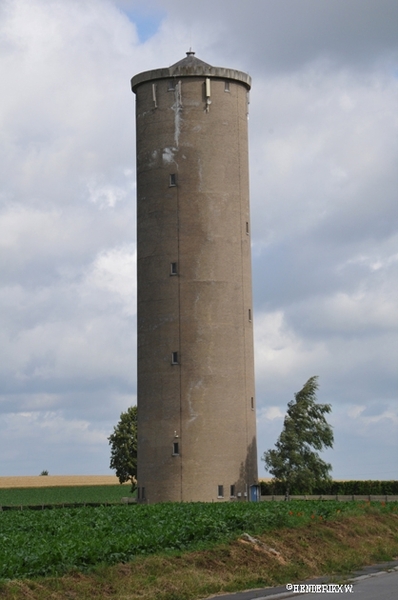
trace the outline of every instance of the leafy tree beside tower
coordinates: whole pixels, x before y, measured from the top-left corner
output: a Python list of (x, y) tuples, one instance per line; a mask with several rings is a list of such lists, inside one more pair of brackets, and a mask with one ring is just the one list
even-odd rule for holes
[(295, 394), (295, 399), (288, 403), (288, 409), (284, 421), (283, 429), (276, 443), (276, 448), (265, 452), (262, 459), (265, 463), (265, 467), (277, 481), (284, 485), (286, 496), (293, 491), (297, 493), (310, 493), (315, 485), (330, 478), (331, 464), (324, 462), (316, 451), (321, 451), (328, 447), (332, 448), (334, 439), (332, 428), (326, 420), (325, 415), (331, 412), (331, 406), (327, 404), (318, 404), (316, 394), (318, 387), (318, 376), (313, 376), (305, 384), (301, 390)]
[(132, 492), (136, 489), (137, 466), (137, 406), (131, 406), (126, 412), (122, 412), (118, 424), (114, 427), (114, 431), (108, 438), (111, 449), (111, 453), (110, 468), (116, 470), (116, 474), (121, 484), (130, 481), (132, 486), (131, 490)]

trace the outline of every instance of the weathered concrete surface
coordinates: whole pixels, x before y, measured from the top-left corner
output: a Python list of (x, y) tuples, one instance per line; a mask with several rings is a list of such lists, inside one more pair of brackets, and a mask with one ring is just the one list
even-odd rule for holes
[(219, 71), (190, 55), (169, 69), (136, 75), (132, 83), (136, 98), (137, 147), (137, 266), (138, 288), (138, 487), (147, 502), (170, 501), (218, 501), (230, 499), (231, 485), (236, 499), (245, 499), (251, 485), (257, 482), (253, 340), (247, 119), (249, 78), (230, 70)]

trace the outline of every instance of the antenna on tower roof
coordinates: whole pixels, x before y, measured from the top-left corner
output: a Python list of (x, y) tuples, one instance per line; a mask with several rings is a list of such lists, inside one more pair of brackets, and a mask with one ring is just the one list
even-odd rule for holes
[(195, 55), (195, 53), (192, 49), (192, 47), (190, 47), (189, 51), (186, 52), (187, 56), (194, 55)]

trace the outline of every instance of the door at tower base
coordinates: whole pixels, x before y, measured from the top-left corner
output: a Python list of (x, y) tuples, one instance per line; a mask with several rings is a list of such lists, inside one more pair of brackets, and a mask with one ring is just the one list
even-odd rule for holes
[(250, 486), (250, 500), (256, 502), (256, 501), (260, 501), (261, 496), (260, 493), (260, 487), (258, 484), (254, 484)]
[(137, 355), (138, 421), (137, 430), (138, 502), (187, 501), (241, 501), (253, 499), (252, 488), (258, 484), (257, 466), (254, 376), (247, 120), (250, 77), (243, 72), (210, 66), (189, 53), (187, 57), (171, 67), (138, 74), (131, 81), (136, 98), (137, 172), (137, 314), (138, 349)]

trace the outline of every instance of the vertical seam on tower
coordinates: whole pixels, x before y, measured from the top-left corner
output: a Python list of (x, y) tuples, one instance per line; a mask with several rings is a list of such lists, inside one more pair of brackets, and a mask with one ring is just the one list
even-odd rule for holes
[[(247, 368), (246, 345), (246, 339), (247, 335), (246, 330), (246, 318), (245, 320), (246, 313), (245, 296), (244, 273), (243, 239), (242, 232), (242, 197), (241, 174), (240, 130), (239, 103), (239, 94), (240, 88), (238, 84), (237, 89), (237, 94), (236, 98), (237, 108), (236, 112), (238, 125), (238, 150), (239, 172), (239, 198), (240, 220), (240, 232), (241, 260), (241, 273), (242, 295), (242, 301), (243, 305), (242, 309), (243, 331), (243, 342), (244, 364), (244, 398), (245, 420), (246, 446), (246, 450), (248, 447), (248, 421), (247, 398)], [(245, 474), (245, 483), (247, 486), (247, 471)], [(247, 493), (250, 492), (246, 489)]]
[[(182, 372), (182, 368), (184, 359), (181, 347), (181, 290), (180, 281), (181, 273), (180, 250), (180, 217), (179, 194), (179, 182), (177, 178), (176, 192), (177, 208), (177, 268), (178, 272), (177, 277), (177, 283), (178, 289), (177, 293), (178, 311), (178, 334), (179, 364), (179, 433), (181, 446), (179, 458), (180, 464), (180, 501), (182, 501), (182, 462), (184, 449), (182, 435), (182, 396), (181, 392)], [(176, 84), (174, 96), (175, 104), (174, 135), (174, 142), (178, 152), (179, 147), (180, 125), (180, 109), (182, 112), (182, 83), (180, 79)], [(177, 176), (178, 178), (178, 163), (175, 162), (177, 170)]]
[[(182, 503), (182, 465), (184, 448), (182, 436), (182, 396), (181, 392), (182, 370), (184, 358), (181, 347), (181, 290), (180, 281), (181, 273), (180, 250), (180, 217), (179, 194), (179, 188), (177, 183), (176, 191), (177, 197), (177, 249), (178, 273), (177, 277), (178, 289), (178, 344), (180, 356), (179, 375), (179, 432), (181, 444), (179, 460), (180, 460), (180, 500)], [(178, 170), (178, 163), (177, 165), (177, 172)]]

